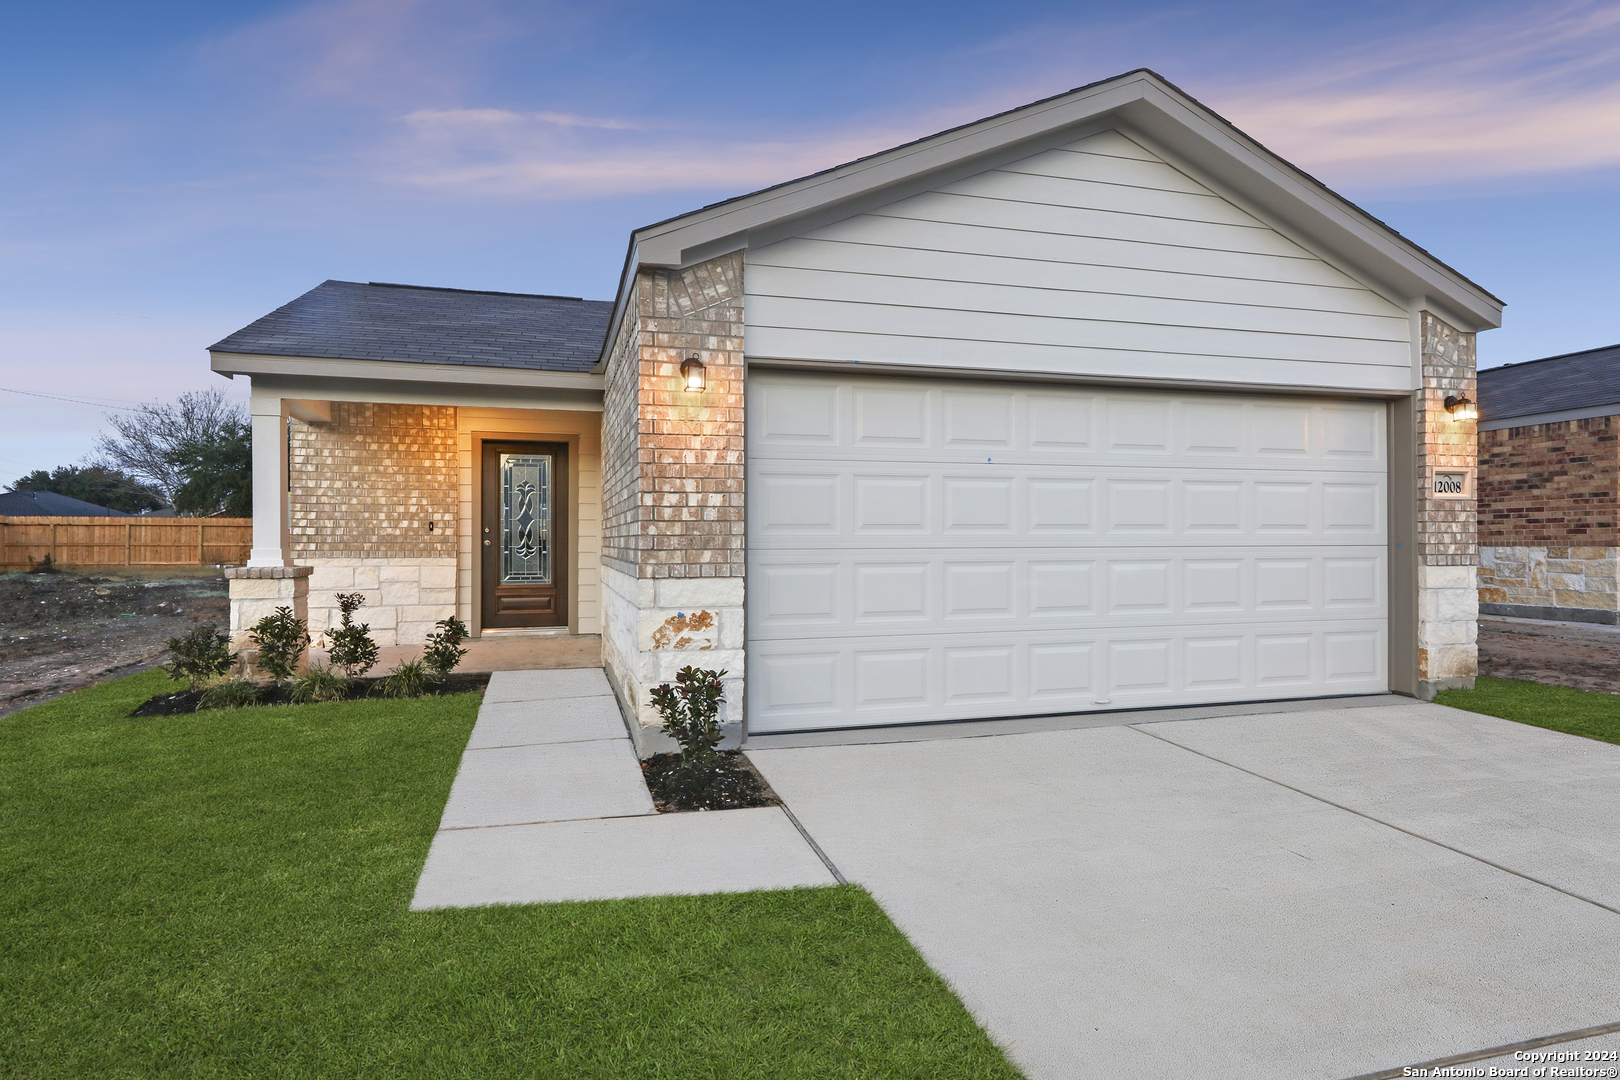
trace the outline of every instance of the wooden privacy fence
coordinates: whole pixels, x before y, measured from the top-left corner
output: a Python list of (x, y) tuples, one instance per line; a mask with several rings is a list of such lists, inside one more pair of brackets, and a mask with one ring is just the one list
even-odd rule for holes
[(49, 556), (56, 565), (79, 568), (245, 565), (251, 545), (251, 518), (42, 517), (0, 516), (0, 570), (26, 569)]

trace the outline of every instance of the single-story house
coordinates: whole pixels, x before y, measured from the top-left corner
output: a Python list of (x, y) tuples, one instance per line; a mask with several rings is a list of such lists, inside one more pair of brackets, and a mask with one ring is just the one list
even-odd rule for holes
[(1478, 375), (1479, 421), (1478, 495), (1480, 559), (1480, 610), (1484, 614), (1611, 624), (1620, 623), (1620, 577), (1617, 573), (1617, 526), (1620, 488), (1620, 344), (1482, 370)]
[(397, 642), (419, 642), (435, 620), (456, 612), (477, 633), (601, 633), (605, 668), (644, 747), (654, 745), (648, 690), (688, 663), (727, 670), (729, 718), (756, 733), (1395, 691), (1420, 696), (1471, 683), (1476, 667), (1475, 426), (1445, 402), (1475, 394), (1475, 334), (1500, 324), (1501, 301), (1144, 69), (633, 231), (617, 294), (610, 302), (330, 281), (212, 347), (214, 371), (251, 379), (255, 462), (254, 557), (232, 584), (237, 632), (275, 602), (305, 603), (315, 630), (331, 617), (334, 592), (358, 588), (372, 600), (366, 618)]
[(0, 492), (0, 516), (15, 517), (118, 517), (129, 516), (124, 512), (53, 492), (33, 490)]

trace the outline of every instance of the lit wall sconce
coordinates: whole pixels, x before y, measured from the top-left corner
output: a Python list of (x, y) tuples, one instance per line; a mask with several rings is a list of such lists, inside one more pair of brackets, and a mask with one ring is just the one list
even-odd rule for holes
[(680, 372), (686, 391), (702, 392), (705, 388), (704, 365), (696, 356), (692, 356), (682, 362), (680, 368)]
[(1453, 420), (1460, 421), (1470, 421), (1478, 419), (1477, 405), (1465, 396), (1447, 396), (1444, 401), (1444, 406), (1450, 413)]

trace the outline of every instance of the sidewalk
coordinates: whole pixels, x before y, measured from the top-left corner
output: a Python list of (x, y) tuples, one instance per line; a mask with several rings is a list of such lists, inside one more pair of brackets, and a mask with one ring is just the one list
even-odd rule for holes
[(783, 810), (778, 807), (659, 815), (652, 804), (616, 701), (599, 667), (540, 671), (500, 671), (493, 674), (411, 905), (416, 909), (741, 891), (835, 884), (834, 878)]

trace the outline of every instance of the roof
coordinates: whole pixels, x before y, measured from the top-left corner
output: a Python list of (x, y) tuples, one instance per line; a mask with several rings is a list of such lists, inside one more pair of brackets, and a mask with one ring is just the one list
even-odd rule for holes
[(212, 346), (210, 352), (340, 359), (392, 361), (569, 372), (587, 372), (599, 356), (613, 303), (570, 297), (329, 280)]
[(1531, 422), (1552, 422), (1556, 419), (1579, 419), (1567, 413), (1596, 416), (1620, 413), (1620, 344), (1479, 370), (1477, 394), (1483, 426), (1514, 418), (1537, 418)]
[(123, 512), (52, 492), (30, 491), (12, 491), (0, 493), (0, 516), (47, 517), (107, 517), (130, 516)]
[(1138, 69), (840, 165), (637, 229), (632, 235), (602, 362), (639, 266), (682, 267), (740, 249), (771, 242), (958, 177), (1048, 149), (1117, 125), (1145, 135), (1269, 214), (1278, 223), (1332, 252), (1401, 302), (1432, 308), (1463, 331), (1475, 332), (1500, 326), (1502, 301), (1362, 209), (1275, 154), (1156, 73)]

